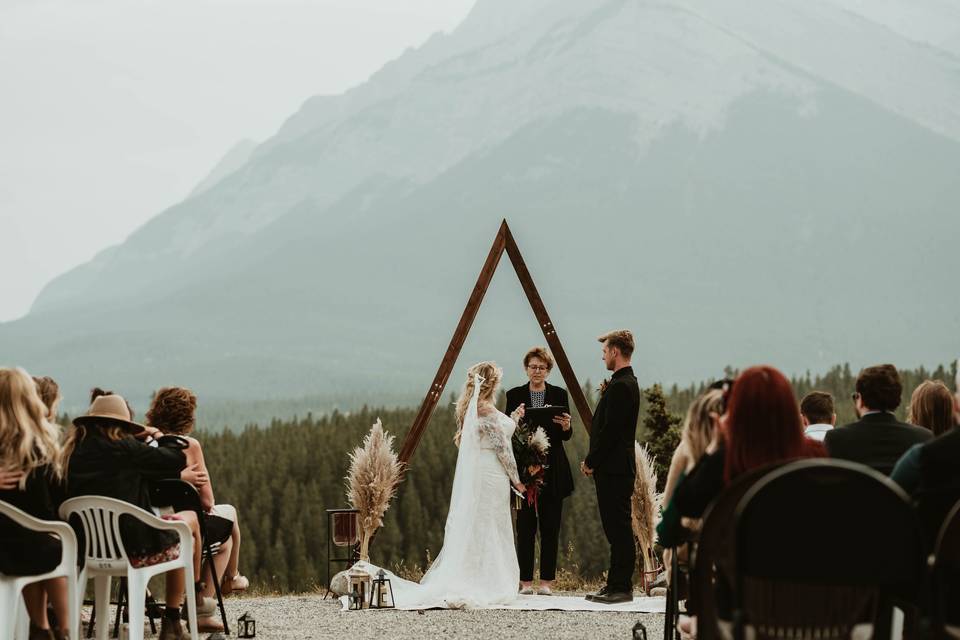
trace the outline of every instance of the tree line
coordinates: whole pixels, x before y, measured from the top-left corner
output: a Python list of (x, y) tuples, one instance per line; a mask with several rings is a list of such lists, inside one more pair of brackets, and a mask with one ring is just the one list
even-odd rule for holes
[[(347, 452), (358, 445), (375, 420), (381, 418), (385, 429), (396, 437), (397, 450), (415, 416), (416, 408), (363, 408), (359, 411), (272, 421), (269, 425), (200, 433), (218, 502), (232, 503), (238, 507), (242, 532), (241, 569), (259, 589), (281, 592), (306, 591), (324, 585), (326, 575), (327, 533), (325, 509), (347, 507), (344, 478), (347, 468)], [(455, 429), (453, 398), (438, 407), (411, 461), (405, 479), (371, 547), (371, 561), (382, 566), (411, 570), (424, 569), (441, 547), (456, 454), (452, 439)], [(608, 550), (600, 525), (592, 482), (575, 471), (588, 450), (588, 436), (578, 416), (574, 415), (574, 436), (564, 445), (575, 476), (575, 493), (564, 503), (560, 567), (584, 577), (598, 576), (607, 566)], [(645, 388), (637, 437), (655, 454), (661, 485), (665, 478), (670, 456), (678, 438), (683, 414), (691, 400), (713, 381), (685, 387)], [(793, 382), (798, 398), (813, 389), (831, 392), (837, 401), (838, 425), (853, 420), (852, 394), (856, 375), (846, 364), (820, 375), (796, 377)], [(951, 385), (956, 370), (942, 366), (930, 371), (923, 369), (902, 371), (905, 400), (898, 413), (903, 419), (911, 391), (925, 378), (939, 378)], [(584, 385), (589, 404), (595, 407), (597, 392), (590, 382)]]

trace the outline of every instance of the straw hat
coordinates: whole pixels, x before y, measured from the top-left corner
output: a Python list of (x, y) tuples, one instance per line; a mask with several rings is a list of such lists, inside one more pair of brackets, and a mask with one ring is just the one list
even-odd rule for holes
[(122, 396), (114, 394), (102, 395), (94, 399), (85, 415), (79, 416), (73, 420), (74, 425), (79, 426), (97, 422), (111, 422), (124, 427), (133, 434), (145, 430), (144, 426), (131, 420), (131, 416), (126, 402)]

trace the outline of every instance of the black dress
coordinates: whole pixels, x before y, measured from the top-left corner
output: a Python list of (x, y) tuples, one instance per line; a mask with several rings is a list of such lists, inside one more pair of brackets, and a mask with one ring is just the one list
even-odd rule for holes
[[(24, 528), (4, 516), (0, 516), (0, 572), (6, 575), (25, 576), (39, 575), (53, 570), (61, 561), (61, 544), (58, 538), (46, 533), (32, 531)], [(0, 499), (39, 519), (46, 520), (59, 520), (57, 513), (59, 491), (56, 481), (49, 466), (41, 466), (34, 470), (27, 479), (25, 489), (0, 490)]]
[[(179, 478), (187, 460), (182, 450), (166, 447), (152, 447), (130, 436), (111, 441), (97, 428), (91, 427), (84, 438), (78, 442), (69, 462), (66, 490), (68, 497), (92, 495), (116, 498), (150, 511), (150, 482), (158, 480)], [(129, 557), (145, 557), (160, 553), (177, 542), (178, 538), (174, 532), (157, 530), (130, 517), (122, 517), (120, 521), (121, 540)]]

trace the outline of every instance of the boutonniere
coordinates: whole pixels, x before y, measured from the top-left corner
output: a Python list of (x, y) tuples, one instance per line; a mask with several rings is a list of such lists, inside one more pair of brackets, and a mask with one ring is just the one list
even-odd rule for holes
[(602, 380), (598, 389), (599, 395), (602, 397), (605, 393), (610, 383), (610, 379)]

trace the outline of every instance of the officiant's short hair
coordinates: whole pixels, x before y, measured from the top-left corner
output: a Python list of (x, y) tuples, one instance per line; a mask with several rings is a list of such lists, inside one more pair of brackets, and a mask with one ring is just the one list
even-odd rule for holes
[(632, 332), (628, 330), (614, 330), (598, 337), (598, 341), (602, 343), (606, 342), (609, 347), (616, 347), (625, 358), (630, 358), (634, 350), (635, 346), (634, 338)]
[(529, 365), (529, 361), (533, 358), (537, 358), (545, 362), (548, 370), (552, 370), (554, 365), (554, 361), (548, 350), (544, 347), (532, 347), (525, 355), (523, 359), (523, 364), (525, 368)]

